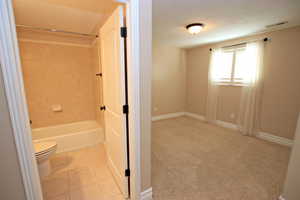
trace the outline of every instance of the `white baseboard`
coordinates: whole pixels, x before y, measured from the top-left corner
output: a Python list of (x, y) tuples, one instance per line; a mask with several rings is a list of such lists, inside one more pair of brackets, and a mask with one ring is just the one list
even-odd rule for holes
[(237, 127), (237, 125), (232, 123), (219, 120), (217, 120), (213, 123), (215, 124), (222, 127), (231, 129), (235, 130), (239, 129)]
[(152, 117), (152, 121), (156, 121), (161, 120), (174, 118), (182, 116), (186, 115), (185, 114), (185, 112), (175, 112), (177, 113), (172, 113), (160, 115)]
[[(264, 132), (259, 132), (259, 133), (256, 137), (267, 141), (279, 144), (290, 147), (292, 147), (293, 143), (293, 140), (287, 139), (282, 137), (276, 136), (272, 134)], [(236, 124), (223, 121), (219, 120), (216, 120), (214, 123), (217, 125), (222, 127), (231, 129), (236, 130), (238, 129)], [(206, 120), (204, 116), (188, 112), (186, 112), (185, 115), (202, 121)]]
[(185, 112), (185, 115), (199, 120), (204, 121), (205, 121), (205, 117), (204, 116), (189, 112)]
[[(267, 141), (279, 144), (290, 147), (292, 147), (293, 143), (293, 140), (287, 139), (282, 137), (276, 136), (272, 134), (264, 132), (259, 132), (257, 136), (256, 137)], [(188, 116), (198, 120), (205, 121), (205, 117), (204, 116), (193, 113), (187, 112), (176, 112), (178, 113), (173, 113), (152, 117), (152, 121), (156, 121), (166, 119), (174, 118), (182, 116)], [(219, 120), (217, 120), (213, 123), (216, 124), (218, 126), (231, 129), (236, 130), (238, 129), (236, 124)]]
[(141, 198), (139, 199), (144, 200), (152, 200), (153, 199), (152, 196), (152, 188), (150, 188), (142, 192), (141, 193)]
[[(213, 123), (219, 126), (232, 129), (237, 130), (237, 125), (232, 123), (227, 122), (219, 120), (217, 120)], [(196, 114), (195, 113), (185, 112), (185, 115), (193, 118), (196, 119), (203, 121), (205, 121), (205, 116)]]
[(273, 135), (269, 133), (263, 132), (259, 132), (257, 136), (256, 137), (264, 140), (272, 142), (286, 146), (291, 147), (293, 146), (293, 140), (288, 139), (281, 137)]

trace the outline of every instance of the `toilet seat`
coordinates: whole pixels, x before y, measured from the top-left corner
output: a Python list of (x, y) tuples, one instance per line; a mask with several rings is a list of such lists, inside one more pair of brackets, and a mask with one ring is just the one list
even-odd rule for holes
[(56, 150), (57, 144), (55, 141), (51, 141), (47, 142), (34, 142), (35, 156), (43, 155), (44, 154), (48, 154), (48, 153)]

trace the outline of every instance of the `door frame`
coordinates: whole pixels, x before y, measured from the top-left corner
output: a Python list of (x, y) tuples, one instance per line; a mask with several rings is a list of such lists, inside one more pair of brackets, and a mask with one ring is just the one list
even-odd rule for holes
[[(27, 200), (43, 200), (40, 180), (37, 168), (31, 135), (31, 130), (29, 122), (29, 118), (24, 88), (19, 51), (13, 9), (11, 0), (0, 0), (0, 59), (5, 89), (14, 136), (25, 192)], [(141, 191), (141, 160), (140, 156), (141, 148), (141, 138), (140, 90), (140, 45), (139, 40), (140, 22), (139, 18), (140, 6), (139, 0), (117, 0), (126, 5), (126, 21), (128, 29), (127, 45), (128, 61), (128, 74), (129, 116), (129, 122), (130, 138), (129, 142), (130, 148), (129, 154), (130, 154), (131, 177), (130, 186), (131, 189), (130, 196), (132, 200), (139, 200)]]

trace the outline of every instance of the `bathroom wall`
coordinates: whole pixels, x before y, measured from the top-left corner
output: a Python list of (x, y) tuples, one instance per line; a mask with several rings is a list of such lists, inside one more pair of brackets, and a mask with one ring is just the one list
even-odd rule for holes
[[(18, 33), (22, 67), (24, 77), (26, 96), (28, 104), (30, 117), (32, 121), (32, 127), (36, 128), (48, 126), (75, 122), (85, 120), (92, 120), (96, 119), (96, 111), (95, 107), (96, 103), (94, 80), (95, 76), (93, 60), (93, 50), (88, 43), (82, 44), (68, 41), (69, 39), (64, 43), (62, 39), (57, 42), (49, 40), (44, 40), (44, 37), (39, 37), (39, 40), (29, 39), (22, 34)], [(52, 108), (61, 104), (62, 110), (58, 112), (54, 112)], [(66, 36), (60, 36), (64, 38), (70, 38)]]
[[(214, 48), (249, 40), (267, 37), (272, 39), (266, 43), (264, 55), (265, 73), (262, 101), (261, 116), (261, 127), (262, 131), (293, 140), (298, 115), (300, 108), (300, 78), (299, 80), (300, 68), (299, 60), (300, 54), (300, 27), (286, 29), (227, 41), (197, 47), (186, 50), (187, 70), (187, 111), (201, 115), (205, 115), (206, 111), (206, 102), (208, 78), (208, 71), (210, 55), (209, 48)], [(220, 90), (217, 118), (223, 121), (235, 123), (239, 108), (240, 103), (241, 87), (222, 86)]]

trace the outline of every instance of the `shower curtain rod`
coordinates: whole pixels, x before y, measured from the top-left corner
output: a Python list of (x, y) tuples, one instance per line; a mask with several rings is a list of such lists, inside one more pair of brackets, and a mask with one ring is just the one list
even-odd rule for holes
[[(261, 40), (265, 42), (269, 41), (271, 39), (269, 38), (265, 37), (267, 38), (252, 40), (248, 41), (235, 44), (221, 47), (222, 48), (228, 48), (232, 47), (246, 44), (250, 42), (260, 41)], [(211, 51), (212, 51), (212, 48), (208, 49)]]
[(56, 29), (52, 29), (48, 28), (38, 27), (23, 25), (16, 25), (16, 27), (24, 28), (28, 29), (32, 29), (44, 31), (50, 32), (63, 33), (77, 35), (89, 37), (98, 37), (98, 35), (92, 34), (81, 33), (75, 32), (67, 31)]

